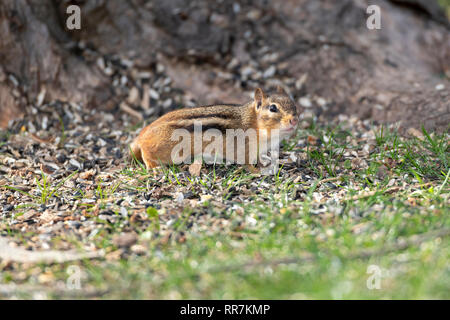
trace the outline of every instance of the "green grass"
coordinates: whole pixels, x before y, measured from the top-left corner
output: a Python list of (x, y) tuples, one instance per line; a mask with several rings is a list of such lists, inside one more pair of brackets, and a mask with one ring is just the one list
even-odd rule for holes
[(438, 0), (439, 3), (443, 8), (446, 12), (448, 17), (449, 17), (450, 20), (450, 0)]
[(7, 131), (4, 131), (0, 129), (0, 147), (1, 147), (6, 144), (9, 139), (10, 135), (11, 134)]
[[(395, 130), (384, 128), (377, 130), (370, 155), (366, 157), (367, 167), (355, 168), (343, 159), (345, 152), (362, 150), (363, 145), (352, 145), (347, 142), (352, 133), (341, 128), (313, 126), (306, 131), (299, 132), (299, 138), (313, 135), (324, 143), (317, 145), (308, 145), (303, 150), (308, 157), (300, 171), (309, 173), (316, 181), (309, 183), (288, 175), (282, 167), (276, 176), (256, 177), (238, 167), (210, 166), (208, 172), (198, 177), (185, 176), (177, 165), (163, 168), (163, 182), (157, 180), (141, 166), (130, 166), (119, 173), (121, 181), (106, 191), (99, 182), (95, 191), (99, 202), (106, 203), (114, 192), (124, 190), (143, 194), (162, 186), (186, 188), (194, 193), (203, 188), (222, 197), (222, 201), (234, 201), (235, 206), (224, 210), (208, 201), (170, 213), (173, 217), (169, 238), (157, 236), (167, 226), (161, 222), (169, 211), (154, 204), (146, 208), (147, 223), (136, 226), (125, 218), (114, 223), (105, 221), (102, 229), (91, 239), (73, 239), (79, 246), (90, 243), (111, 253), (117, 249), (112, 240), (115, 234), (132, 230), (139, 234), (140, 242), (148, 247), (148, 256), (131, 255), (118, 261), (101, 260), (77, 262), (86, 276), (82, 279), (82, 290), (98, 290), (97, 297), (128, 299), (331, 299), (407, 299), (450, 298), (449, 185), (449, 143), (447, 135), (423, 131), (423, 138), (402, 138)], [(209, 219), (220, 218), (227, 223), (223, 228), (192, 229), (192, 224), (206, 215)], [(53, 273), (56, 280), (64, 283), (68, 276), (66, 269), (71, 264), (43, 265), (37, 268)], [(382, 271), (380, 289), (370, 290), (367, 286), (373, 264)], [(256, 183), (258, 192), (251, 192), (247, 202), (236, 201), (235, 192), (252, 183)], [(316, 197), (318, 192), (339, 196), (337, 200), (322, 201)], [(4, 270), (3, 281), (13, 281), (13, 272)], [(50, 290), (50, 297), (58, 298), (67, 295)], [(386, 168), (380, 178), (376, 178), (382, 167)], [(86, 291), (81, 291), (78, 296), (86, 298)], [(288, 143), (285, 150), (296, 149)], [(56, 192), (46, 191), (47, 198)], [(44, 178), (39, 185), (46, 186)]]
[(41, 180), (36, 179), (36, 183), (40, 192), (40, 200), (41, 204), (46, 204), (49, 199), (54, 196), (58, 196), (57, 192), (64, 183), (72, 178), (78, 171), (75, 171), (67, 177), (62, 180), (53, 187), (50, 184), (48, 180), (48, 176), (43, 172), (41, 172)]

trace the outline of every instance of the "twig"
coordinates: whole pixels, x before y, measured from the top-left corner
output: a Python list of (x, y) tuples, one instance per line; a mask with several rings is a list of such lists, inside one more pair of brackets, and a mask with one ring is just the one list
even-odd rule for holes
[(135, 110), (129, 106), (124, 102), (120, 104), (120, 109), (122, 110), (141, 121), (143, 120), (143, 118), (142, 114)]
[(98, 290), (88, 289), (90, 290), (80, 289), (50, 288), (45, 286), (37, 285), (26, 285), (28, 284), (18, 285), (13, 283), (11, 284), (0, 284), (0, 296), (16, 296), (19, 294), (25, 294), (29, 295), (35, 293), (41, 292), (54, 295), (68, 297), (73, 297), (75, 298), (80, 297), (84, 298), (95, 297), (99, 297), (109, 292), (106, 290)]
[(318, 181), (318, 185), (329, 182), (335, 181), (340, 179), (342, 177), (332, 177)]
[(91, 252), (60, 251), (53, 250), (43, 251), (31, 251), (20, 248), (10, 247), (6, 238), (0, 238), (0, 259), (5, 261), (9, 261), (23, 263), (62, 263), (72, 261), (87, 259), (100, 258), (104, 256), (104, 251), (102, 250)]

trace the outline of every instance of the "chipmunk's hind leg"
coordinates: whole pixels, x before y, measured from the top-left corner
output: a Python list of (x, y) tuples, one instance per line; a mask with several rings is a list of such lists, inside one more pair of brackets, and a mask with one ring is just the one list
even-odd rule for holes
[(132, 142), (130, 146), (130, 157), (131, 155), (132, 159), (136, 159), (136, 160), (141, 162), (143, 161), (142, 156), (141, 149), (137, 143), (136, 142)]
[(153, 160), (150, 156), (150, 152), (144, 152), (136, 142), (133, 142), (130, 146), (130, 154), (132, 158), (140, 162), (144, 163), (147, 169), (155, 168), (157, 166), (157, 162), (153, 161)]
[(152, 157), (152, 154), (149, 149), (143, 149), (142, 151), (141, 149), (142, 157), (143, 161), (146, 166), (147, 169), (151, 169), (157, 167), (158, 165), (158, 161)]

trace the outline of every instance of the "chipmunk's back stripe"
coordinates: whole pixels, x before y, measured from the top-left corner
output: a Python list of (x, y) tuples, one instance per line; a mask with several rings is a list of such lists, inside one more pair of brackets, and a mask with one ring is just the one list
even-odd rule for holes
[(196, 114), (191, 115), (183, 116), (183, 121), (184, 119), (191, 120), (199, 119), (214, 118), (225, 119), (229, 119), (234, 115), (230, 114), (222, 113), (217, 113), (211, 114), (205, 113), (207, 114), (194, 115)]
[[(201, 126), (202, 132), (203, 132), (210, 129), (216, 129), (222, 132), (222, 133), (226, 133), (227, 128), (228, 129), (233, 129), (228, 126), (228, 125), (220, 123), (211, 123), (207, 124), (202, 124)], [(195, 128), (195, 127), (194, 123), (188, 124), (180, 124), (174, 123), (170, 125), (176, 129), (185, 129), (189, 131), (190, 132), (194, 132)]]
[[(213, 104), (211, 105), (206, 105), (198, 107), (196, 108), (203, 108), (220, 107), (238, 107), (243, 105), (239, 104)], [(193, 109), (195, 109), (194, 107)]]

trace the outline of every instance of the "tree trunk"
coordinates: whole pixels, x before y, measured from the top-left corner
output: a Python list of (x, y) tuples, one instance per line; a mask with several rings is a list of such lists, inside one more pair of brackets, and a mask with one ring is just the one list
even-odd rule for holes
[(5, 0), (0, 3), (0, 109), (1, 116), (0, 126), (6, 126), (9, 119), (21, 115), (26, 105), (35, 102), (39, 94), (47, 100), (66, 100), (96, 106), (107, 101), (110, 96), (107, 80), (99, 71), (88, 65), (72, 50), (74, 44), (69, 33), (64, 30), (61, 23), (61, 16), (52, 0), (36, 0), (32, 1), (20, 0)]

